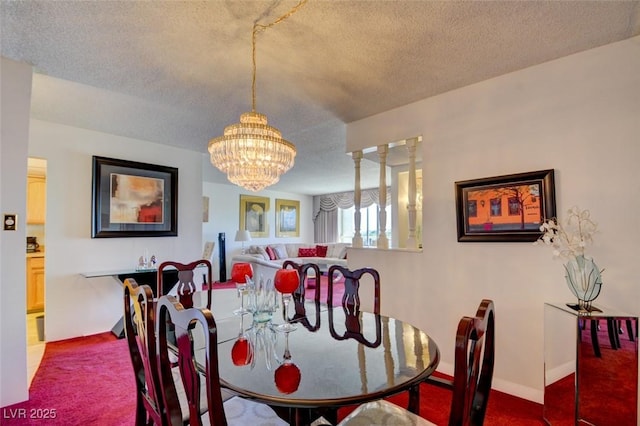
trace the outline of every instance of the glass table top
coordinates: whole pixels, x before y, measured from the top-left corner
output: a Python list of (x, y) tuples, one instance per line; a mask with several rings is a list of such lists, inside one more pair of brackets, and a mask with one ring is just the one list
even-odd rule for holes
[[(268, 324), (251, 324), (251, 314), (217, 321), (219, 370), (222, 385), (242, 395), (275, 405), (294, 407), (315, 407), (351, 404), (379, 398), (404, 390), (427, 377), (435, 370), (439, 361), (439, 349), (426, 333), (409, 324), (397, 319), (365, 312), (349, 315), (342, 307), (329, 308), (325, 305), (307, 302), (297, 306), (296, 330), (289, 333), (276, 331)], [(253, 348), (253, 357), (238, 357), (238, 351), (247, 351), (248, 344)], [(272, 322), (282, 323), (277, 314)]]

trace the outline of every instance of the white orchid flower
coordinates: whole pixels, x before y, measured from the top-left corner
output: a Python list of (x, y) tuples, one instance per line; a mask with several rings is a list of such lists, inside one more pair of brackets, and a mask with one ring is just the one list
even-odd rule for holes
[(552, 247), (554, 257), (570, 258), (586, 254), (585, 250), (588, 244), (593, 243), (593, 236), (597, 231), (597, 224), (591, 220), (589, 211), (580, 209), (576, 206), (567, 210), (567, 217), (564, 223), (561, 224), (558, 220), (554, 218), (546, 220), (540, 225), (539, 229), (542, 234), (538, 241)]

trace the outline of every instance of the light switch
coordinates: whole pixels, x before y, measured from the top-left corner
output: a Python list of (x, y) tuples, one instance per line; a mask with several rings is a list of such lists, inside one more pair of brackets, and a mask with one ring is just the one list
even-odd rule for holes
[(17, 215), (15, 214), (4, 214), (4, 228), (2, 228), (6, 231), (15, 231), (17, 228)]

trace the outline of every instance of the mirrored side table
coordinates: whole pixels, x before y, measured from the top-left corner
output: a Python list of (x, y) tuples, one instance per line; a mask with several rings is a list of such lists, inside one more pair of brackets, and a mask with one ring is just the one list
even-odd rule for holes
[(587, 312), (580, 311), (564, 303), (544, 303), (544, 405), (543, 416), (546, 424), (555, 425), (636, 425), (638, 421), (638, 317), (603, 306), (595, 306), (599, 311)]

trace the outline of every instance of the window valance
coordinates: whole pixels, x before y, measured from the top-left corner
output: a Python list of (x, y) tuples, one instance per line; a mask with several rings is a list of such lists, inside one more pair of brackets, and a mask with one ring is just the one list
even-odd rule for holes
[[(328, 194), (313, 197), (313, 220), (315, 221), (318, 215), (322, 211), (333, 211), (339, 208), (343, 209), (347, 209), (354, 206), (354, 191), (340, 193)], [(367, 189), (361, 190), (361, 208), (366, 208), (374, 204), (379, 204), (379, 188)], [(390, 193), (390, 187), (388, 187), (387, 191), (386, 206), (390, 205), (391, 198)]]

